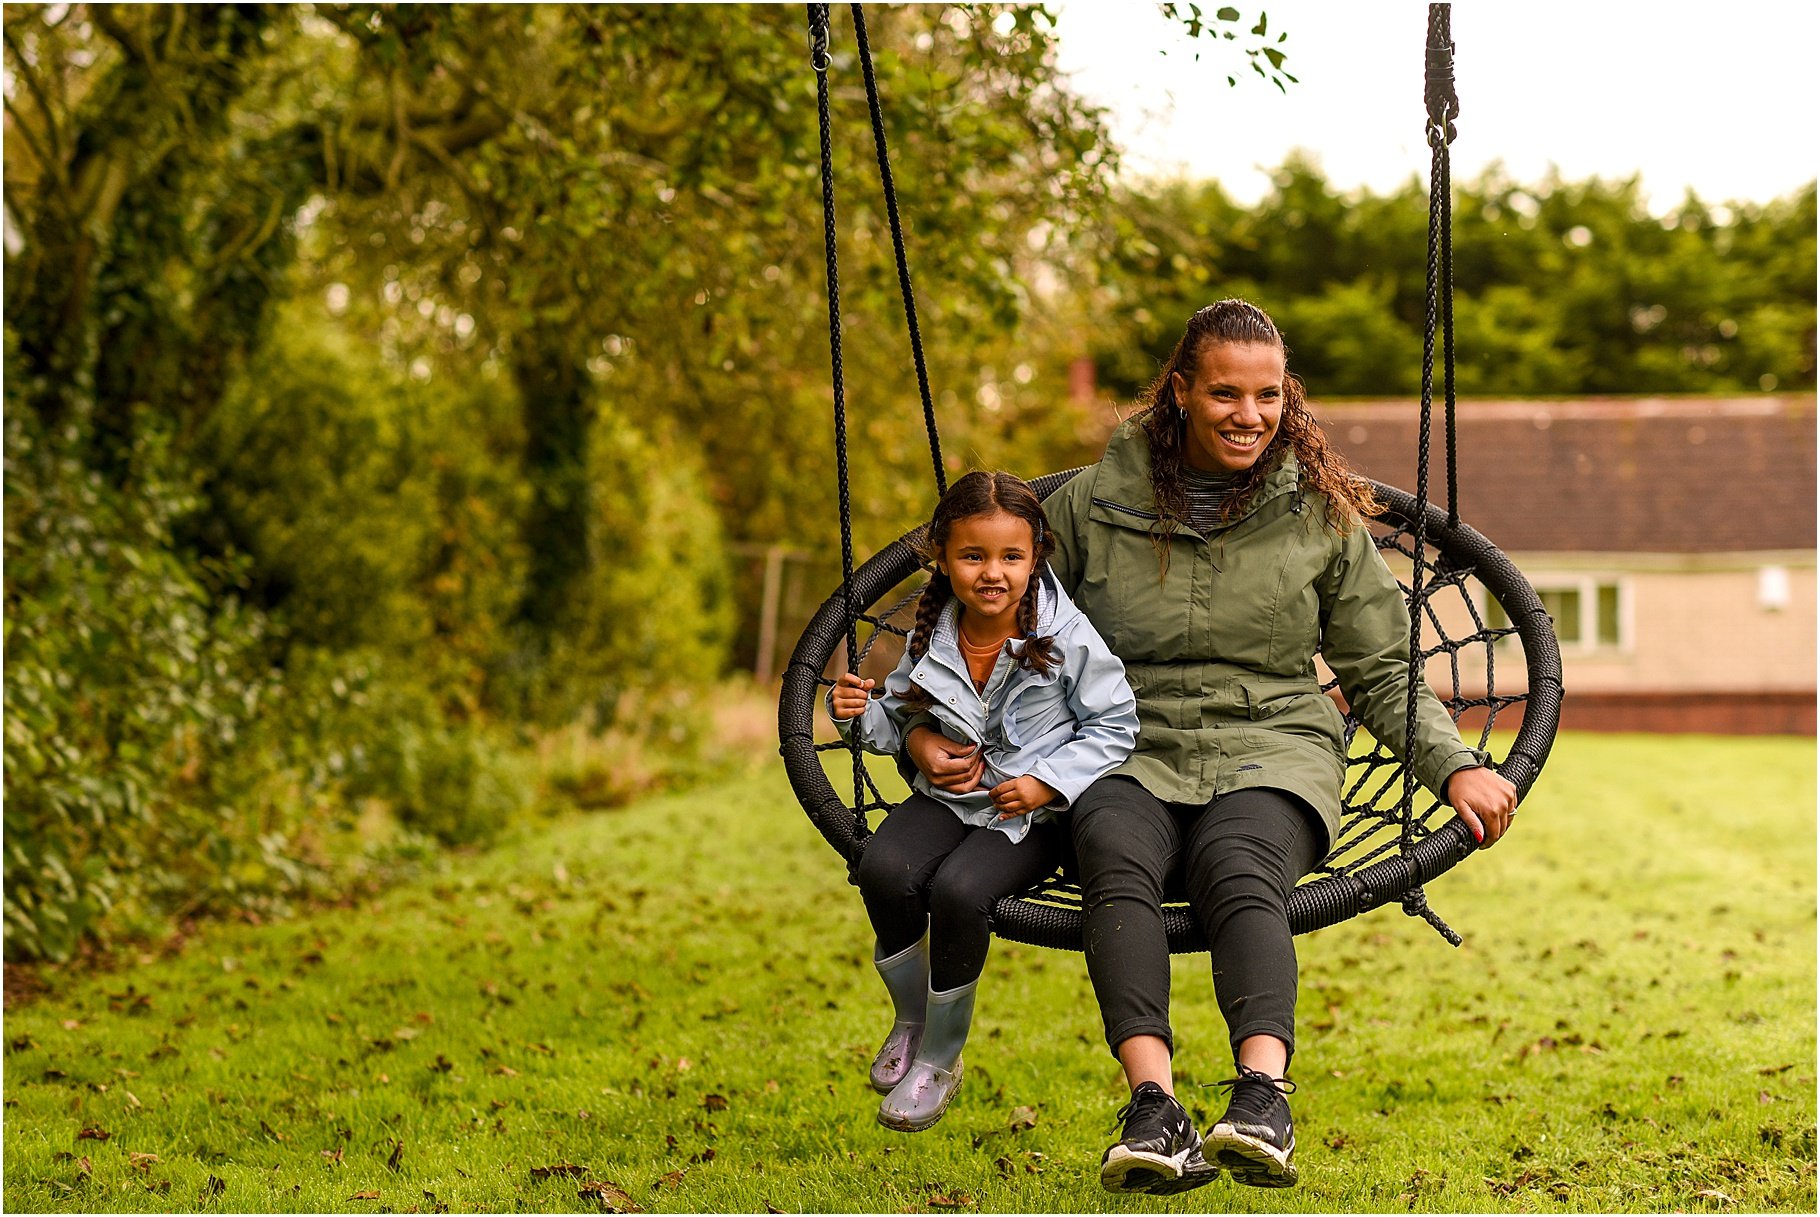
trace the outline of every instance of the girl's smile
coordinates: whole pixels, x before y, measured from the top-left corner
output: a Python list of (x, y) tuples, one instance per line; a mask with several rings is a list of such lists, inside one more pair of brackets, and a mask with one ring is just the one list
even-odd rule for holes
[(961, 623), (970, 641), (977, 646), (1002, 641), (1016, 633), (1017, 608), (1025, 594), (1033, 568), (1033, 537), (1030, 523), (1003, 510), (959, 519), (954, 523), (936, 565), (949, 579), (955, 595), (962, 605)]

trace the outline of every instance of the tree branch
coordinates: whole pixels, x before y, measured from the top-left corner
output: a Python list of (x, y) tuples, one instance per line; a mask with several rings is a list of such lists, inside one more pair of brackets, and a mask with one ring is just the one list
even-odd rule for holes
[[(38, 75), (15, 39), (11, 28), (4, 31), (4, 44), (12, 53), (17, 74), (25, 83), (44, 118), (49, 145), (49, 157), (33, 152), (67, 190), (68, 181), (63, 162), (63, 141), (55, 110)], [(25, 127), (23, 120), (8, 98), (5, 109), (13, 114), (16, 127)]]

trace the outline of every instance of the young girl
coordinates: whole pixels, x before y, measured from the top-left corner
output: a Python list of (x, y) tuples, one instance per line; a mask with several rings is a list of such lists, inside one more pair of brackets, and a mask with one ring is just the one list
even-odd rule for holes
[(912, 719), (927, 715), (945, 736), (974, 744), (974, 778), (958, 793), (938, 789), (918, 774), (912, 794), (889, 814), (867, 843), (856, 877), (876, 936), (875, 962), (895, 1005), (895, 1022), (871, 1069), (872, 1086), (885, 1095), (877, 1118), (889, 1128), (918, 1132), (938, 1122), (961, 1082), (961, 1056), (990, 939), (989, 914), (996, 900), (1041, 882), (1059, 863), (1062, 846), (1053, 814), (1133, 752), (1137, 730), (1136, 702), (1121, 664), (1046, 569), (1055, 545), (1039, 501), (1028, 485), (1010, 474), (973, 472), (953, 484), (936, 510), (924, 544), (938, 571), (922, 595), (907, 651), (876, 701), (869, 694), (875, 682), (844, 674), (829, 696), (830, 714), (844, 737), (853, 731), (871, 751), (893, 755)]

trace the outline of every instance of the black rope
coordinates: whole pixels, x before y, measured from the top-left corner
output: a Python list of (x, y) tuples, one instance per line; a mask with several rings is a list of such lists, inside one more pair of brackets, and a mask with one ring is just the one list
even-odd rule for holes
[(1431, 195), (1437, 191), (1441, 197), (1441, 253), (1440, 257), (1444, 372), (1445, 418), (1449, 527), (1459, 527), (1453, 279), (1450, 160), (1445, 151), (1458, 134), (1453, 122), (1460, 112), (1454, 77), (1454, 44), (1451, 39), (1449, 5), (1435, 4), (1431, 7), (1426, 51), (1425, 96), (1428, 112), (1428, 142), (1442, 145), (1438, 182), (1431, 182)]
[(938, 499), (945, 494), (947, 486), (931, 392), (916, 310), (896, 194), (888, 156), (886, 137), (873, 63), (870, 55), (862, 4), (854, 3), (851, 7), (856, 33), (856, 41), (867, 94), (879, 170), (894, 247), (897, 269), (934, 471)]
[[(857, 610), (853, 589), (854, 560), (841, 335), (830, 110), (827, 71), (829, 65), (829, 4), (808, 4), (807, 8), (812, 64), (817, 80), (820, 151), (835, 435), (845, 617), (846, 663), (850, 674), (858, 671)], [(855, 814), (864, 837), (865, 770), (858, 730), (854, 730), (849, 739), (853, 770)], [(858, 859), (850, 860), (850, 881)]]
[[(1454, 418), (1449, 145), (1455, 134), (1452, 120), (1460, 111), (1454, 86), (1449, 4), (1436, 3), (1429, 5), (1425, 63), (1425, 99), (1431, 168), (1427, 271), (1427, 307), (1422, 374), (1415, 515), (1411, 551), (1410, 639), (1402, 787), (1399, 809), (1401, 848), (1407, 853), (1414, 844), (1417, 825), (1414, 813), (1417, 787), (1415, 768), (1419, 691), (1426, 679), (1425, 658), (1420, 642), (1426, 596), (1424, 575), (1435, 360), (1437, 328), (1443, 332), (1448, 462), (1449, 527), (1458, 527)], [(1461, 939), (1429, 907), (1419, 884), (1404, 894), (1403, 906), (1407, 914), (1421, 916), (1456, 946)], [(1440, 317), (1445, 296), (1445, 324)]]

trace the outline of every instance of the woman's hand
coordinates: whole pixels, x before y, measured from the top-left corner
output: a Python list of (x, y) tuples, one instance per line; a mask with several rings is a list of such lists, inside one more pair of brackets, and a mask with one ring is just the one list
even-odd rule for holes
[(1513, 784), (1490, 768), (1472, 767), (1459, 770), (1452, 774), (1446, 784), (1446, 799), (1472, 831), (1483, 849), (1492, 845), (1506, 832), (1517, 805), (1517, 793)]
[(1048, 804), (1058, 797), (1058, 792), (1041, 780), (1029, 775), (1005, 780), (991, 789), (991, 799), (1000, 812), (997, 818), (1002, 821), (1028, 814)]
[(912, 762), (937, 789), (957, 794), (978, 789), (984, 766), (982, 750), (977, 745), (960, 743), (946, 737), (932, 727), (922, 726), (912, 730), (905, 744), (905, 749)]
[(832, 716), (840, 722), (857, 718), (864, 714), (870, 699), (870, 691), (876, 683), (870, 679), (861, 680), (856, 674), (846, 673), (841, 676), (832, 690), (830, 699)]

